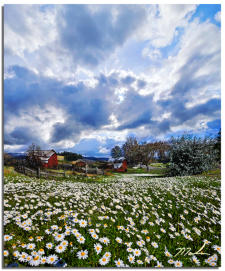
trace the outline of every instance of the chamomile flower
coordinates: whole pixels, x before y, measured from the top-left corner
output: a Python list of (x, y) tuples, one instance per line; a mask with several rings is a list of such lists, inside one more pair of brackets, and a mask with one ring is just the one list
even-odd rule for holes
[(79, 226), (82, 227), (86, 227), (87, 225), (87, 221), (85, 220), (80, 220), (79, 222)]
[(182, 262), (177, 260), (177, 261), (174, 262), (174, 266), (177, 267), (182, 267), (183, 266)]
[(133, 252), (134, 256), (135, 256), (139, 257), (141, 254), (141, 250), (137, 249), (134, 249)]
[(133, 254), (129, 254), (128, 256), (128, 260), (130, 263), (134, 263), (135, 260), (135, 256)]
[(110, 259), (111, 258), (105, 257), (103, 256), (99, 261), (100, 265), (107, 265)]
[(104, 244), (108, 245), (110, 242), (110, 240), (106, 237), (102, 237), (104, 238), (100, 238), (99, 241)]
[(47, 243), (46, 246), (47, 249), (52, 249), (53, 248), (53, 244), (51, 243)]
[(133, 252), (133, 249), (130, 247), (128, 247), (127, 250), (127, 252), (131, 252), (129, 253)]
[(31, 250), (35, 249), (36, 245), (33, 243), (28, 243), (27, 245), (27, 249)]
[(4, 241), (10, 241), (13, 237), (9, 235), (4, 235)]
[(212, 243), (211, 242), (205, 239), (204, 238), (203, 242), (208, 245), (208, 244)]
[(98, 243), (94, 245), (94, 248), (97, 254), (99, 254), (102, 250), (102, 245)]
[(55, 237), (55, 240), (58, 241), (62, 241), (64, 238), (64, 234), (59, 234), (57, 233)]
[(174, 260), (173, 259), (169, 259), (168, 262), (169, 264), (173, 264), (174, 262)]
[(91, 237), (96, 240), (97, 238), (98, 240), (98, 236), (95, 232), (91, 234)]
[(68, 241), (67, 240), (63, 240), (60, 244), (66, 247), (68, 246)]
[(45, 253), (44, 249), (40, 248), (38, 251), (38, 254), (41, 255), (45, 254)]
[(167, 250), (165, 250), (164, 254), (166, 255), (164, 256), (171, 257), (172, 257), (171, 253)]
[(210, 266), (215, 267), (217, 265), (216, 262), (213, 261), (209, 263)]
[(116, 267), (124, 267), (124, 264), (122, 260), (120, 259), (114, 261), (116, 265)]
[(118, 243), (122, 244), (120, 243), (122, 243), (122, 239), (118, 237), (115, 239)]
[(158, 248), (158, 244), (156, 242), (152, 242), (151, 244), (154, 248)]
[(20, 255), (19, 259), (17, 259), (21, 262), (27, 262), (27, 260), (28, 254), (24, 252), (23, 251)]
[(46, 264), (47, 262), (47, 257), (41, 257), (40, 262), (42, 264)]
[(9, 253), (8, 250), (4, 250), (3, 255), (5, 256), (3, 257), (8, 257)]
[(163, 268), (164, 267), (162, 263), (158, 261), (157, 260), (157, 265), (155, 267), (159, 268)]
[(106, 252), (103, 257), (110, 258), (111, 257), (111, 253), (110, 252)]
[(77, 257), (80, 259), (87, 259), (88, 257), (88, 251), (86, 250), (82, 250), (78, 252), (77, 253)]
[(143, 265), (143, 261), (138, 259), (137, 262), (137, 263), (141, 265), (142, 263)]
[(36, 239), (38, 241), (40, 241), (44, 238), (41, 236), (37, 236)]
[(212, 248), (220, 254), (221, 254), (221, 247), (217, 246), (218, 245), (213, 245)]
[(82, 236), (81, 236), (77, 238), (78, 243), (82, 244), (85, 243), (85, 238)]
[(41, 261), (40, 262), (41, 258), (38, 254), (37, 256), (33, 257), (29, 262), (30, 265), (32, 266), (36, 266), (40, 265)]
[(58, 256), (54, 254), (53, 254), (49, 256), (48, 255), (47, 262), (48, 264), (52, 264), (56, 262), (58, 260)]
[(60, 244), (59, 245), (55, 247), (55, 251), (58, 253), (61, 253), (65, 251), (66, 247)]
[(197, 266), (200, 266), (200, 262), (195, 255), (194, 257), (193, 255), (192, 260)]
[(51, 228), (53, 230), (58, 230), (58, 225), (52, 225)]

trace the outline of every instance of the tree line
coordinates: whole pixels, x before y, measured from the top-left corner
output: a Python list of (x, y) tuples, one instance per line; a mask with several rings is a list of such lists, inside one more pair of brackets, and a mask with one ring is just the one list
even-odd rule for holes
[(111, 151), (111, 155), (114, 159), (122, 156), (126, 159), (129, 167), (139, 164), (145, 165), (148, 171), (149, 164), (155, 161), (167, 163), (169, 175), (173, 176), (177, 176), (201, 174), (203, 172), (211, 169), (221, 163), (221, 132), (220, 130), (216, 138), (204, 137), (204, 138), (188, 135), (183, 135), (177, 138), (172, 137), (169, 141), (157, 141), (149, 143), (145, 142), (141, 142), (139, 143), (136, 137), (128, 137), (122, 147), (118, 146), (113, 147)]

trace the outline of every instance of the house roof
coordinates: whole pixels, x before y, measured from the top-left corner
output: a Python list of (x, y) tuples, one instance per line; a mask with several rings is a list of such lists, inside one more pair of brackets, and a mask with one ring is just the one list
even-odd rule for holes
[(85, 163), (86, 165), (86, 161), (82, 160), (83, 159), (79, 159), (75, 161), (72, 161), (72, 164), (77, 165), (75, 164), (81, 163)]

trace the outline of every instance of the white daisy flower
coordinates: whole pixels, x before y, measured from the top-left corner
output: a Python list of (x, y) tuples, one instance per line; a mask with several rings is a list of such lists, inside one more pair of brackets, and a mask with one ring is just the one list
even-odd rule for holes
[(10, 254), (9, 253), (8, 250), (4, 250), (3, 254), (5, 258), (6, 257)]
[(128, 256), (128, 260), (130, 263), (134, 263), (135, 260), (135, 256), (133, 254), (129, 254)]
[(87, 259), (88, 257), (88, 251), (86, 250), (82, 250), (78, 252), (77, 253), (77, 257), (80, 259)]
[(46, 246), (47, 249), (52, 249), (53, 248), (53, 244), (51, 243), (47, 243)]
[(116, 267), (124, 267), (124, 264), (122, 260), (120, 259), (114, 261), (116, 265)]
[(60, 244), (59, 245), (55, 247), (55, 251), (58, 253), (61, 253), (65, 251), (66, 247)]
[(53, 264), (58, 260), (58, 256), (54, 254), (53, 254), (49, 256), (48, 255), (47, 262), (49, 264)]
[(141, 255), (141, 250), (137, 249), (133, 249), (133, 252), (134, 256), (138, 256), (137, 257)]
[(86, 227), (87, 225), (87, 221), (85, 220), (80, 220), (79, 223), (80, 227)]
[(31, 250), (35, 249), (36, 245), (33, 243), (28, 243), (27, 245), (27, 249)]
[(104, 265), (108, 264), (108, 263), (110, 259), (111, 258), (105, 257), (103, 256), (99, 261), (100, 265)]
[(217, 246), (218, 245), (213, 245), (212, 248), (220, 254), (221, 254), (221, 247)]
[(78, 243), (82, 244), (85, 243), (85, 238), (82, 236), (81, 236), (77, 238)]
[(13, 237), (9, 235), (4, 235), (4, 241), (8, 241), (12, 239)]
[(99, 239), (100, 242), (107, 245), (111, 242), (110, 241), (107, 237), (103, 237)]
[(177, 267), (182, 267), (183, 266), (182, 262), (177, 260), (177, 261), (174, 262), (174, 266)]
[(98, 243), (94, 245), (94, 248), (97, 254), (99, 254), (102, 250), (102, 245)]

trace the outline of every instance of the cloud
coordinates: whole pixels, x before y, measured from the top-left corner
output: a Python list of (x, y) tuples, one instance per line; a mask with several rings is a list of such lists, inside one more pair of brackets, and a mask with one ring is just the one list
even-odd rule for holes
[(220, 11), (216, 13), (214, 17), (214, 18), (217, 22), (221, 22), (221, 12)]
[(59, 39), (63, 47), (72, 57), (75, 63), (79, 63), (83, 65), (95, 66), (106, 59), (108, 55), (115, 51), (116, 48), (122, 46), (126, 41), (128, 37), (132, 35), (135, 30), (143, 23), (146, 16), (146, 11), (144, 7), (140, 5), (140, 6), (127, 5), (123, 6), (113, 5), (103, 5), (95, 7), (95, 12), (92, 11), (92, 6), (87, 7), (86, 5), (66, 5), (61, 7), (59, 14), (60, 20), (58, 20), (58, 29)]
[[(210, 129), (218, 124), (216, 120), (220, 119), (220, 83), (221, 39), (220, 26), (209, 20), (202, 21), (195, 15), (196, 5), (34, 5), (6, 5), (5, 10), (4, 65), (4, 128), (6, 148), (26, 148), (28, 140), (38, 142), (42, 147), (73, 150), (91, 155), (104, 154), (116, 144), (121, 145), (130, 133), (141, 139), (161, 138), (174, 133), (187, 130), (195, 132)], [(215, 18), (219, 18), (219, 14), (215, 14)]]

